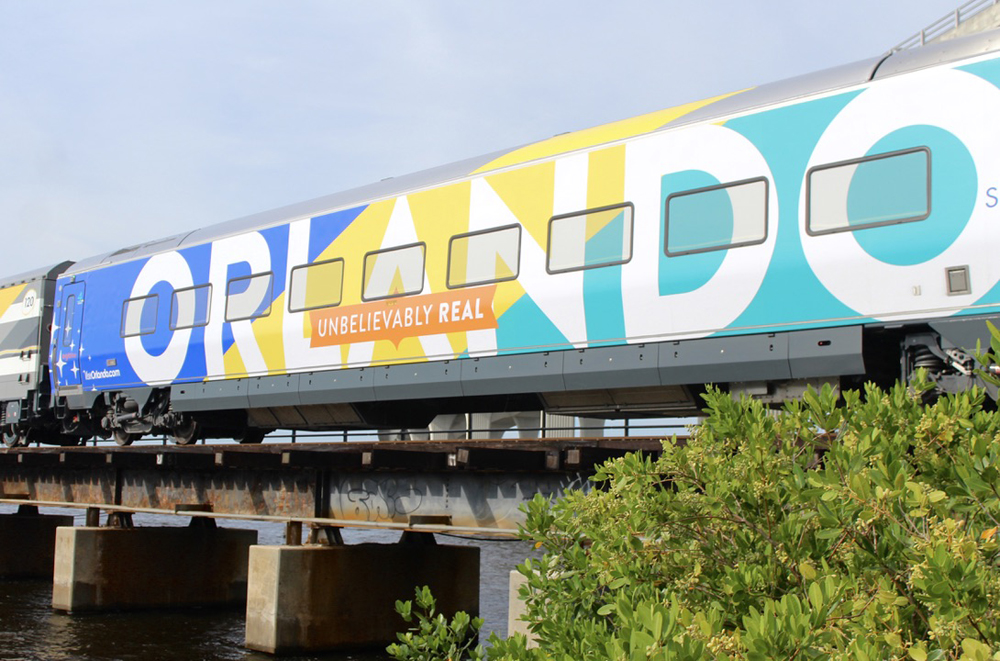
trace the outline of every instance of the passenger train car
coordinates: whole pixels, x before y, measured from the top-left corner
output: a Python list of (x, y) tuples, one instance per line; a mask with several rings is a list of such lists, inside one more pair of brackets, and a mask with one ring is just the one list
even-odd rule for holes
[(231, 437), (251, 443), (275, 428), (327, 429), (419, 427), (448, 412), (535, 410), (600, 417), (695, 414), (706, 382), (775, 402), (799, 396), (809, 384), (890, 383), (925, 367), (943, 392), (972, 385), (970, 351), (1000, 310), (1000, 78), (997, 33), (986, 33), (705, 100), (466, 161), (10, 279), (0, 285), (0, 395), (4, 441), (72, 444), (95, 434), (125, 444), (145, 433), (168, 433), (183, 445), (199, 437)]

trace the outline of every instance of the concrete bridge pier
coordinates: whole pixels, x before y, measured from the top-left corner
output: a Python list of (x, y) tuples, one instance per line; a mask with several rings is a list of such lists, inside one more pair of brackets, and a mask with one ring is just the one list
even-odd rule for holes
[(132, 527), (130, 517), (108, 517), (117, 527), (93, 527), (59, 528), (56, 534), (52, 608), (62, 611), (104, 610), (237, 605), (246, 602), (248, 549), (257, 542), (257, 531), (251, 530), (217, 528), (211, 519), (193, 519), (190, 527)]
[(338, 534), (320, 535), (326, 543), (319, 544), (251, 547), (250, 552), (246, 631), (246, 648), (276, 654), (297, 653), (383, 646), (396, 640), (396, 633), (409, 627), (395, 612), (394, 601), (413, 599), (415, 586), (429, 585), (438, 602), (438, 610), (449, 616), (460, 609), (477, 616), (479, 609), (479, 548), (436, 544), (432, 535), (405, 533), (400, 543), (343, 545)]
[(73, 517), (61, 515), (41, 515), (36, 506), (20, 505), (16, 514), (0, 515), (0, 578), (47, 578), (53, 575), (55, 541), (57, 528), (65, 526), (73, 527)]

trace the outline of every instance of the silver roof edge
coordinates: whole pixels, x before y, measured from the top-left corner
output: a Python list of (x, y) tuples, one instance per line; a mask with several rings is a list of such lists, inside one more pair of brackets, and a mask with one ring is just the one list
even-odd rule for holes
[(45, 279), (53, 279), (68, 269), (73, 263), (71, 260), (28, 271), (0, 280), (0, 289), (2, 289), (21, 284), (33, 281)]
[(933, 42), (919, 47), (893, 52), (875, 72), (874, 78), (879, 79), (937, 65), (974, 57), (1000, 49), (1000, 28), (946, 40)]
[(357, 206), (465, 177), (481, 167), (514, 149), (505, 150), (467, 159), (401, 176), (384, 179), (379, 182), (238, 218), (163, 239), (159, 239), (95, 256), (77, 262), (66, 275), (72, 275), (112, 264), (125, 262), (178, 248), (201, 244), (253, 230), (261, 230), (299, 218), (311, 217)]
[(683, 116), (660, 128), (670, 128), (746, 112), (761, 107), (794, 100), (809, 95), (830, 92), (918, 69), (974, 57), (1000, 49), (1000, 29), (933, 43), (916, 48), (886, 53), (876, 57), (763, 85), (726, 98)]
[(882, 55), (877, 57), (867, 59), (762, 85), (725, 98), (696, 110), (666, 124), (661, 129), (708, 121), (799, 98), (865, 83), (868, 82), (886, 56)]
[(180, 245), (184, 238), (190, 234), (190, 232), (150, 241), (119, 249), (115, 251), (90, 257), (75, 263), (72, 268), (67, 271), (65, 275), (72, 275), (90, 270), (96, 267), (127, 261), (174, 249)]
[(251, 230), (265, 229), (298, 218), (312, 217), (355, 207), (382, 199), (390, 198), (434, 185), (442, 185), (451, 180), (465, 177), (481, 167), (512, 150), (508, 149), (396, 177), (391, 177), (375, 183), (254, 214), (193, 231), (181, 242), (185, 246), (200, 244)]

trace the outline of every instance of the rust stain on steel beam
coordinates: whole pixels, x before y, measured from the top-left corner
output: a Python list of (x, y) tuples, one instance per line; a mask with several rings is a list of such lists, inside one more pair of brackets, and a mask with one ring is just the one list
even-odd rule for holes
[(273, 471), (221, 471), (191, 472), (151, 470), (147, 471), (130, 471), (122, 475), (121, 506), (142, 509), (174, 509), (179, 506), (211, 505), (213, 513), (298, 518), (315, 516), (316, 502), (316, 477), (314, 471), (300, 471), (285, 473)]
[(589, 479), (597, 462), (635, 450), (657, 453), (661, 447), (657, 439), (520, 439), (516, 440), (269, 445), (244, 447), (211, 445), (182, 448), (163, 446), (72, 448), (22, 448), (0, 452), (0, 499), (155, 512), (197, 511), (219, 517), (339, 522), (335, 524), (412, 529), (429, 521), (449, 521), (454, 529), (514, 530), (525, 520), (519, 506), (539, 494), (552, 499), (571, 489), (590, 489)]
[(0, 493), (6, 496), (25, 496), (33, 500), (60, 502), (114, 502), (115, 492), (114, 469), (96, 469), (20, 468), (18, 469), (0, 469)]
[(211, 505), (213, 512), (225, 514), (298, 518), (316, 516), (316, 478), (313, 471), (282, 473), (271, 471), (225, 471), (181, 472), (169, 470), (120, 470), (111, 469), (65, 470), (37, 468), (12, 472), (8, 469), (0, 469), (0, 498), (22, 498), (39, 501), (84, 504), (114, 504), (124, 508), (174, 510), (176, 506)]
[(484, 475), (448, 472), (444, 473), (416, 474), (343, 473), (332, 475), (328, 487), (328, 508), (324, 515), (332, 519), (381, 524), (389, 523), (406, 524), (418, 520), (448, 518), (454, 526), (514, 530), (525, 521), (519, 507), (538, 493), (551, 500), (573, 489), (590, 490), (588, 475), (581, 473), (536, 474), (510, 473)]

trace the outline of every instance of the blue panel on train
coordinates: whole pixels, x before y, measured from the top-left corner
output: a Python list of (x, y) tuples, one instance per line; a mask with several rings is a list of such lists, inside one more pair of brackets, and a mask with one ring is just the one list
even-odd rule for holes
[(309, 262), (317, 261), (319, 257), (333, 242), (367, 207), (361, 206), (315, 217), (311, 221), (310, 230), (308, 258)]
[[(658, 267), (659, 296), (666, 296), (694, 291), (709, 281), (719, 269), (725, 256), (725, 251), (715, 251), (684, 255), (674, 258), (668, 258), (666, 254), (666, 231), (667, 227), (666, 202), (670, 195), (679, 192), (719, 185), (720, 181), (710, 173), (699, 170), (688, 170), (666, 175), (661, 178), (660, 231)], [(691, 240), (699, 228), (681, 223), (679, 242), (683, 246)], [(710, 224), (720, 222), (715, 220), (709, 220)], [(674, 232), (673, 226), (670, 231)]]
[[(858, 243), (867, 253), (884, 262), (902, 266), (927, 262), (940, 254), (955, 241), (965, 228), (975, 205), (977, 182), (976, 168), (968, 149), (952, 133), (940, 128), (928, 126), (911, 126), (893, 132), (881, 139), (868, 152), (868, 156), (919, 147), (929, 148), (930, 158), (925, 151), (913, 152), (890, 159), (881, 159), (861, 164), (851, 181), (848, 199), (848, 216), (852, 224), (863, 224), (870, 218), (889, 220), (930, 214), (922, 221), (859, 231), (855, 233)], [(925, 163), (929, 158), (931, 191), (929, 209), (926, 204), (927, 196)]]
[(499, 326), (496, 332), (497, 346), (499, 353), (522, 350), (526, 347), (538, 347), (538, 351), (559, 348), (568, 348), (569, 342), (529, 296), (525, 294), (504, 313), (504, 323)]

